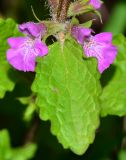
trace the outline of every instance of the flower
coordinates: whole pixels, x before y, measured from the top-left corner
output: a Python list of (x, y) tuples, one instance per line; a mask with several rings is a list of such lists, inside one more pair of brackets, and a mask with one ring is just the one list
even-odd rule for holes
[(7, 51), (7, 59), (10, 64), (15, 68), (18, 70), (26, 72), (27, 71), (34, 71), (35, 69), (36, 62), (35, 61), (36, 57), (39, 56), (41, 57), (46, 55), (48, 53), (48, 49), (46, 45), (41, 41), (42, 36), (44, 35), (46, 31), (46, 27), (42, 24), (38, 23), (39, 24), (36, 24), (32, 22), (28, 22), (21, 25), (19, 25), (19, 30), (28, 35), (25, 37), (14, 37), (8, 38), (8, 44), (9, 44), (11, 48)]
[[(109, 64), (112, 64), (117, 54), (117, 48), (113, 45), (112, 44), (112, 33), (106, 32), (101, 33), (94, 36), (91, 35), (91, 31), (90, 29), (86, 29), (85, 31), (85, 28), (79, 27), (76, 26), (76, 32), (75, 29), (75, 25), (72, 30), (72, 34), (74, 38), (76, 38), (79, 43), (83, 46), (84, 54), (85, 52), (86, 57), (96, 57), (98, 61), (98, 68), (100, 73), (101, 73), (111, 65)], [(80, 37), (78, 36), (81, 35)], [(90, 31), (87, 31), (88, 30)]]
[(89, 0), (89, 4), (93, 6), (95, 9), (99, 9), (101, 7), (102, 3), (100, 0)]
[(85, 38), (90, 36), (91, 35), (91, 31), (93, 30), (87, 28), (83, 28), (78, 26), (73, 26), (72, 29), (72, 35), (78, 42), (78, 43), (82, 45), (84, 41)]
[(20, 25), (19, 24), (19, 29), (22, 33), (33, 36), (34, 37), (39, 37), (41, 35), (42, 38), (46, 31), (46, 28), (44, 24), (42, 23), (38, 23), (28, 22)]

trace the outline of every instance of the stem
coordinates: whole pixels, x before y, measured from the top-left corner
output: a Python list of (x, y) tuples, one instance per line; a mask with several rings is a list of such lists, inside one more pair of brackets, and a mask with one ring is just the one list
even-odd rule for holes
[(59, 0), (58, 8), (57, 13), (57, 20), (60, 16), (62, 8), (62, 4), (63, 0)]
[(57, 12), (58, 8), (59, 0), (48, 0), (49, 5), (50, 5), (52, 17), (55, 22), (57, 18)]
[(35, 116), (33, 120), (32, 125), (27, 132), (24, 139), (24, 145), (29, 143), (33, 142), (34, 139), (36, 135), (37, 131), (39, 127), (40, 121), (39, 117), (36, 115)]
[(66, 21), (68, 8), (69, 8), (70, 0), (62, 0), (59, 7), (60, 7), (60, 15), (58, 17), (58, 21), (63, 23), (64, 22)]
[(126, 149), (126, 115), (123, 119), (123, 133), (124, 135), (121, 146), (122, 149)]

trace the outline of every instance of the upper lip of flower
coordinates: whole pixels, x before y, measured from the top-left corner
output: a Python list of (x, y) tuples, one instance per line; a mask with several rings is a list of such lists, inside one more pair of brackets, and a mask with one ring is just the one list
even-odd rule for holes
[(45, 25), (41, 23), (27, 22), (28, 23), (24, 23), (20, 25), (19, 24), (19, 28), (20, 32), (21, 32), (29, 36), (36, 37), (37, 38), (38, 37), (42, 37), (46, 32), (46, 26)]

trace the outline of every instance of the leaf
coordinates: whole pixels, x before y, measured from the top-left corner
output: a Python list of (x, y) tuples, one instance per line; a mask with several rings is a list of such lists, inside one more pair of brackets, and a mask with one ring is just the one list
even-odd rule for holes
[(94, 9), (92, 5), (87, 5), (87, 2), (90, 0), (85, 0), (83, 1), (79, 0), (77, 1), (76, 1), (70, 4), (70, 6), (68, 10), (68, 17), (74, 16), (82, 14), (89, 12), (94, 12)]
[(36, 145), (34, 144), (28, 144), (25, 146), (17, 148), (11, 148), (10, 144), (10, 140), (9, 136), (8, 131), (4, 129), (5, 130), (1, 130), (0, 133), (0, 160), (27, 160), (33, 157), (35, 153), (36, 149)]
[(10, 141), (9, 136), (7, 130), (3, 130), (1, 131), (0, 132), (0, 160), (6, 160), (8, 156), (9, 157), (11, 155), (10, 146)]
[(28, 106), (27, 107), (24, 113), (23, 119), (26, 121), (31, 121), (33, 117), (35, 110), (36, 112), (37, 107), (35, 103), (35, 97), (36, 96), (32, 95), (28, 97), (22, 97), (17, 99), (23, 104)]
[(14, 84), (9, 77), (9, 73), (8, 73), (10, 69), (10, 65), (8, 63), (6, 59), (6, 52), (8, 48), (7, 39), (9, 37), (14, 36), (19, 34), (18, 29), (17, 31), (17, 26), (15, 22), (13, 20), (9, 19), (6, 20), (0, 19), (0, 98), (3, 98), (7, 90), (8, 91), (12, 91), (14, 87)]
[(92, 26), (93, 20), (90, 20), (84, 23), (78, 25), (85, 28), (90, 28)]
[(13, 148), (12, 154), (12, 158), (10, 159), (17, 160), (26, 160), (30, 159), (34, 156), (36, 149), (37, 148), (35, 144), (27, 144), (26, 146), (14, 149)]
[(79, 21), (76, 17), (72, 17), (71, 22), (72, 25), (79, 25)]
[(126, 160), (126, 150), (121, 150), (118, 156), (118, 160)]
[(84, 153), (88, 147), (94, 140), (95, 132), (99, 124), (99, 104), (98, 99), (100, 91), (99, 76), (97, 69), (96, 60), (94, 59), (82, 60), (82, 49), (78, 44), (71, 41), (66, 41), (62, 51), (59, 43), (55, 43), (49, 47), (49, 53), (46, 57), (38, 59), (38, 65), (36, 71), (36, 77), (32, 86), (33, 92), (37, 93), (37, 102), (36, 100), (37, 105), (40, 109), (40, 118), (43, 120), (51, 120), (51, 130), (54, 135), (56, 135), (59, 141), (65, 148), (69, 148), (75, 153), (80, 155)]
[[(119, 2), (113, 7), (112, 12), (108, 21), (104, 29), (105, 32), (112, 32), (114, 36), (115, 35), (116, 35), (120, 33), (124, 33), (125, 32), (126, 24), (126, 3), (125, 3), (121, 1)], [(117, 22), (118, 19), (118, 24)]]
[[(103, 89), (103, 92), (101, 98), (101, 108), (102, 106), (101, 114), (102, 116), (111, 115), (115, 115), (122, 116), (126, 115), (126, 39), (123, 35), (119, 35), (115, 37), (113, 42), (118, 48), (118, 55), (114, 64), (115, 69), (114, 73), (110, 73), (115, 75), (112, 76), (112, 78), (108, 83)], [(111, 75), (106, 73), (106, 78)]]

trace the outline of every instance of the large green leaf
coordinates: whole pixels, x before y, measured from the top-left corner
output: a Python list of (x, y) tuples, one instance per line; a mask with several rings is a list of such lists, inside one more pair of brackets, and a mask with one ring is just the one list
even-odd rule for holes
[(95, 134), (95, 130), (96, 130), (99, 124), (99, 104), (98, 99), (101, 88), (99, 82), (99, 73), (98, 75), (96, 60), (92, 59), (84, 60), (82, 57), (82, 48), (79, 48), (80, 46), (74, 42), (70, 41), (66, 41), (63, 50), (59, 43), (55, 43), (49, 47), (49, 53), (46, 57), (38, 59), (38, 65), (36, 71), (36, 77), (32, 87), (32, 90), (37, 93), (37, 104), (40, 109), (40, 115), (41, 119), (46, 120), (51, 120), (51, 129), (53, 134), (56, 135), (59, 141), (65, 148), (69, 148), (77, 154), (83, 154), (86, 150), (88, 148), (89, 144), (93, 142)]
[[(104, 87), (102, 96), (101, 97), (101, 105), (102, 109), (101, 114), (102, 116), (111, 115), (116, 115), (121, 116), (126, 115), (126, 39), (124, 36), (120, 35), (119, 35), (115, 37), (113, 41), (114, 43), (118, 48), (118, 55), (114, 64), (115, 69), (114, 70), (113, 75), (111, 79), (105, 87)], [(108, 75), (109, 77), (110, 75), (111, 74), (106, 75), (106, 79)]]
[(17, 26), (15, 22), (13, 20), (9, 19), (6, 20), (0, 19), (0, 98), (3, 98), (5, 94), (6, 91), (12, 91), (14, 87), (14, 83), (10, 80), (8, 73), (10, 68), (10, 66), (7, 61), (6, 58), (6, 52), (9, 46), (8, 46), (7, 42), (7, 38), (13, 36), (15, 36), (19, 34), (19, 31), (17, 30)]
[(11, 148), (10, 144), (10, 140), (9, 135), (7, 130), (1, 130), (0, 133), (0, 160), (27, 160), (33, 157), (35, 153), (36, 149), (36, 145), (34, 144), (29, 144), (19, 148)]

